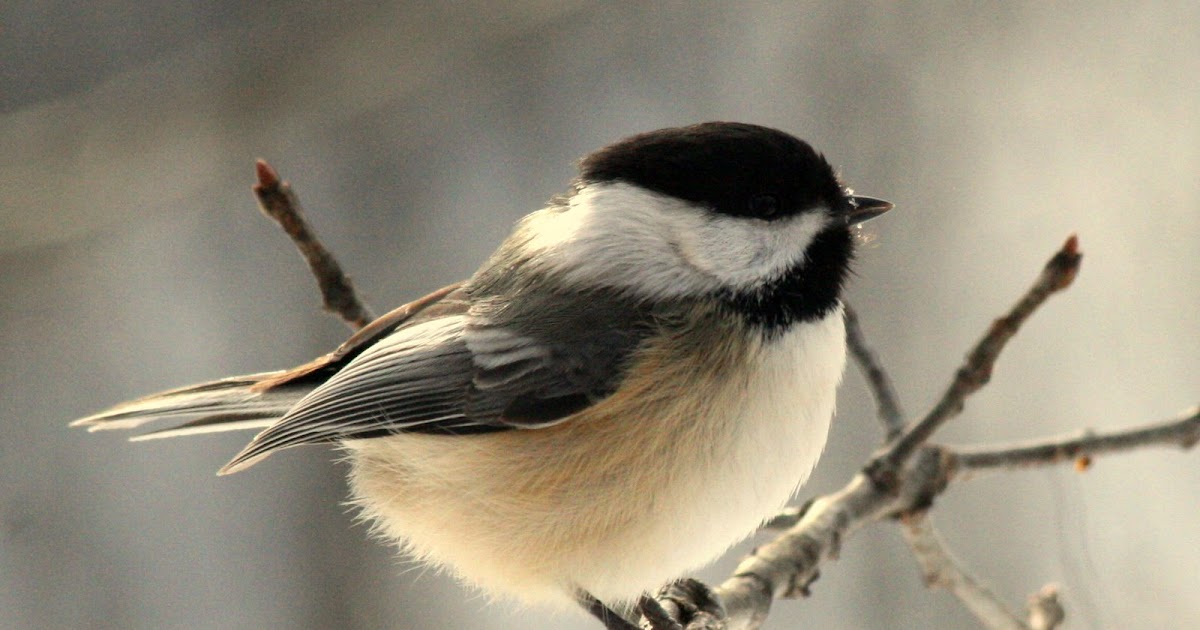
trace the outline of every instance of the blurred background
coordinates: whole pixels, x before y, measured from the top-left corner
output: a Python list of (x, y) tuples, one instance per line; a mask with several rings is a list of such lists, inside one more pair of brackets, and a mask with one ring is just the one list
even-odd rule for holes
[[(1068, 233), (1079, 233), (1086, 258), (1077, 286), (1049, 303), (1011, 344), (991, 383), (939, 437), (950, 443), (992, 442), (1130, 425), (1169, 417), (1200, 400), (1200, 3), (771, 2), (767, 3), (400, 2), (380, 7), (344, 3), (8, 0), (0, 6), (0, 525), (0, 628), (596, 628), (582, 615), (491, 604), (443, 575), (411, 564), (354, 522), (334, 450), (301, 448), (230, 478), (213, 474), (250, 436), (239, 434), (141, 444), (65, 428), (69, 420), (141, 394), (214, 377), (292, 366), (333, 348), (348, 332), (320, 310), (313, 280), (285, 237), (258, 213), (249, 191), (255, 158), (267, 158), (295, 186), (318, 230), (379, 313), (471, 273), (519, 217), (565, 189), (579, 156), (630, 133), (718, 118), (777, 126), (812, 141), (860, 192), (893, 200), (898, 209), (871, 225), (875, 242), (861, 253), (850, 294), (910, 413), (927, 410), (967, 348), (1028, 284)], [(1062, 584), (1070, 628), (1200, 628), (1200, 453), (1160, 449), (1101, 459), (1084, 475), (1065, 467), (994, 476), (955, 486), (939, 502), (935, 518), (956, 553), (1014, 607), (1047, 581)], [(807, 599), (776, 604), (767, 628), (964, 628), (974, 622), (948, 594), (926, 590), (895, 526), (879, 524), (854, 535)], [(841, 487), (881, 438), (861, 376), (849, 371), (826, 457), (798, 499)], [(699, 576), (718, 581), (749, 547), (747, 543)]]

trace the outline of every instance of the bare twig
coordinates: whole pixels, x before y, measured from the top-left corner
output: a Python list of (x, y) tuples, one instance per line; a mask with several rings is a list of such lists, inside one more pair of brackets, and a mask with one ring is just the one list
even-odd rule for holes
[(877, 405), (878, 416), (885, 429), (887, 440), (895, 439), (904, 429), (905, 421), (891, 379), (866, 341), (862, 331), (856, 311), (848, 303), (844, 308), (847, 337), (847, 347), (866, 379)]
[[(957, 459), (949, 450), (924, 445), (935, 430), (961, 410), (965, 398), (987, 384), (993, 364), (1006, 343), (1035, 309), (1051, 294), (1069, 286), (1079, 268), (1080, 258), (1077, 239), (1072, 235), (1047, 264), (1037, 281), (1007, 315), (995, 321), (988, 332), (972, 351), (940, 401), (921, 421), (911, 426), (881, 450), (841, 491), (817, 499), (805, 508), (788, 511), (771, 520), (770, 526), (783, 527), (796, 523), (772, 541), (756, 549), (715, 592), (726, 610), (728, 628), (754, 630), (765, 620), (774, 598), (807, 595), (811, 584), (819, 575), (819, 566), (827, 559), (836, 558), (843, 540), (867, 523), (926, 510), (953, 477)], [(868, 372), (867, 378), (883, 415), (887, 405), (900, 409), (886, 373), (870, 353), (854, 353), (855, 358)], [(857, 319), (849, 327), (857, 330)]]
[(810, 500), (802, 505), (788, 507), (767, 521), (762, 526), (762, 530), (772, 530), (781, 531), (789, 529), (799, 523), (804, 515), (814, 502), (814, 500)]
[(927, 512), (913, 512), (902, 518), (902, 530), (905, 538), (920, 566), (927, 586), (945, 588), (957, 597), (985, 627), (997, 630), (1029, 630), (1029, 626), (1003, 604), (997, 596), (964, 569), (942, 541)]
[(318, 282), (326, 310), (336, 314), (353, 330), (358, 330), (373, 320), (374, 316), (358, 297), (349, 278), (345, 275), (335, 258), (321, 243), (303, 216), (299, 202), (289, 185), (281, 180), (277, 172), (263, 160), (257, 160), (256, 165), (257, 181), (252, 188), (263, 213), (278, 223), (292, 240), (306, 260), (312, 273)]
[[(1029, 626), (1020, 619), (994, 594), (959, 563), (937, 533), (927, 510), (913, 510), (901, 516), (902, 532), (916, 560), (921, 567), (927, 586), (945, 588), (962, 602), (986, 627), (996, 630), (1030, 630)], [(885, 428), (889, 440), (898, 436), (904, 430), (904, 420), (890, 376), (867, 345), (855, 311), (847, 305), (846, 310), (847, 344), (851, 355), (866, 379), (877, 405), (879, 417)]]
[(898, 514), (927, 507), (934, 496), (942, 491), (952, 472), (953, 459), (941, 449), (927, 447), (905, 464), (895, 493), (883, 493), (865, 474), (859, 473), (841, 491), (815, 499), (808, 507), (797, 524), (771, 541), (759, 547), (735, 569), (734, 574), (714, 590), (726, 610), (729, 630), (756, 629), (766, 620), (773, 598), (807, 596), (811, 585), (819, 576), (819, 567), (826, 560), (836, 558), (845, 539), (864, 525)]
[(927, 512), (912, 512), (901, 519), (904, 536), (920, 566), (927, 585), (946, 589), (955, 595), (985, 627), (995, 630), (1054, 630), (1065, 618), (1065, 612), (1059, 602), (1057, 587), (1048, 584), (1030, 597), (1027, 620), (1019, 617), (1001, 602), (1000, 598), (962, 567), (938, 534)]
[(1125, 452), (1138, 448), (1176, 445), (1184, 449), (1190, 449), (1200, 442), (1200, 406), (1196, 406), (1170, 420), (1127, 429), (1101, 433), (1087, 432), (1080, 436), (1044, 439), (1022, 444), (996, 447), (970, 447), (954, 448), (961, 472), (991, 469), (1009, 469), (1056, 464), (1065, 461), (1079, 461), (1083, 458), (1089, 459), (1093, 456), (1115, 452)]
[(1055, 630), (1065, 619), (1065, 612), (1059, 599), (1058, 587), (1053, 584), (1048, 584), (1030, 597), (1028, 605), (1028, 625), (1033, 630)]
[[(954, 595), (988, 628), (999, 629), (1013, 628), (1029, 630), (1034, 627), (1050, 630), (1063, 620), (1065, 613), (1057, 599), (1057, 592), (1049, 586), (1030, 598), (1030, 623), (1026, 624), (995, 595), (974, 577), (958, 562), (937, 533), (927, 510), (915, 510), (901, 516), (903, 534), (922, 570), (928, 586), (945, 588)], [(892, 440), (903, 430), (903, 418), (890, 376), (867, 345), (855, 311), (847, 305), (846, 310), (847, 344), (851, 354), (867, 381), (877, 405), (879, 416)], [(789, 510), (772, 519), (772, 524), (781, 524), (792, 516)], [(956, 466), (950, 465), (949, 470), (954, 471)]]
[(733, 575), (714, 590), (725, 609), (730, 629), (756, 629), (765, 621), (774, 598), (807, 595), (811, 584), (819, 575), (819, 566), (825, 559), (837, 556), (841, 541), (859, 527), (876, 519), (886, 512), (891, 501), (881, 493), (862, 475), (858, 475), (845, 487), (836, 493), (819, 498), (810, 507), (797, 525), (757, 549), (739, 564)]
[(886, 488), (894, 483), (895, 471), (920, 445), (925, 443), (940, 426), (961, 412), (966, 398), (980, 389), (989, 381), (996, 360), (1008, 341), (1031, 314), (1051, 295), (1069, 286), (1078, 272), (1082, 255), (1079, 250), (1077, 237), (1072, 235), (1048, 262), (1036, 282), (1006, 315), (994, 321), (989, 330), (972, 350), (938, 403), (918, 422), (910, 426), (873, 458), (867, 467), (868, 474), (878, 484)]

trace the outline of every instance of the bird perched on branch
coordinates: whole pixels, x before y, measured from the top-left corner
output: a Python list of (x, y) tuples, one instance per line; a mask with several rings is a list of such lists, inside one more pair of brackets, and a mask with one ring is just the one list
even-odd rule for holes
[(579, 601), (612, 628), (634, 627), (609, 610), (712, 560), (777, 512), (809, 474), (824, 446), (845, 361), (843, 314), (839, 298), (854, 252), (853, 226), (889, 210), (891, 203), (852, 194), (820, 153), (790, 134), (756, 125), (716, 122), (650, 132), (624, 139), (585, 157), (569, 192), (526, 217), (472, 277), (403, 306), (364, 327), (333, 352), (294, 369), (221, 379), (128, 402), (74, 423), (94, 429), (127, 429), (158, 421), (184, 422), (138, 439), (255, 428), (262, 430), (220, 473), (241, 471), (282, 449), (307, 444), (336, 442), (350, 456), (353, 500), (382, 533), (424, 561), (448, 567), (469, 584), (528, 602)]

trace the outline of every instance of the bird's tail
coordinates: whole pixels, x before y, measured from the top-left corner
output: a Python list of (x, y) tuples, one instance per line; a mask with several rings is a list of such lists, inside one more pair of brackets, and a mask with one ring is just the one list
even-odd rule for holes
[(228, 431), (262, 429), (279, 419), (302, 397), (312, 389), (312, 384), (286, 384), (268, 388), (258, 387), (277, 377), (282, 372), (268, 372), (217, 380), (162, 392), (120, 404), (104, 411), (72, 422), (70, 426), (84, 426), (90, 431), (135, 429), (147, 424), (175, 420), (182, 423), (129, 438), (135, 441)]

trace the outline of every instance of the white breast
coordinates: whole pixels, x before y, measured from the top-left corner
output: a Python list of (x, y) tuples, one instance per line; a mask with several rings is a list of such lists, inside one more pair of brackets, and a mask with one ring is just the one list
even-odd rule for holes
[[(463, 437), (406, 434), (348, 443), (354, 465), (352, 484), (355, 500), (379, 530), (425, 560), (445, 566), (486, 591), (527, 601), (569, 601), (573, 589), (583, 588), (605, 601), (628, 600), (710, 562), (778, 511), (810, 473), (824, 446), (845, 359), (844, 329), (840, 307), (823, 320), (799, 325), (770, 342), (722, 343), (713, 352), (733, 347), (743, 368), (717, 371), (724, 376), (698, 378), (681, 368), (646, 367), (647, 374), (661, 374), (661, 383), (644, 382), (640, 390), (613, 398), (551, 428)], [(695, 391), (699, 381), (707, 391)]]
[[(681, 458), (676, 478), (670, 479), (646, 517), (652, 518), (649, 529), (621, 543), (628, 551), (619, 573), (599, 574), (587, 581), (593, 593), (629, 596), (630, 588), (649, 591), (708, 563), (757, 530), (764, 520), (778, 513), (815, 466), (825, 445), (845, 360), (844, 326), (841, 307), (818, 323), (798, 325), (779, 339), (757, 349), (753, 370), (743, 384), (730, 383), (727, 392), (713, 392), (709, 418), (695, 418), (703, 439), (719, 442), (706, 453), (698, 448), (662, 455)], [(646, 557), (656, 558), (652, 563), (638, 560)]]
[(727, 511), (746, 514), (741, 521), (748, 528), (757, 528), (763, 519), (774, 516), (795, 491), (809, 476), (824, 449), (836, 401), (836, 390), (842, 376), (845, 362), (845, 332), (840, 304), (836, 311), (817, 323), (801, 324), (760, 351), (760, 361), (734, 416), (729, 457), (723, 472), (719, 467), (714, 473), (714, 491), (728, 500)]

